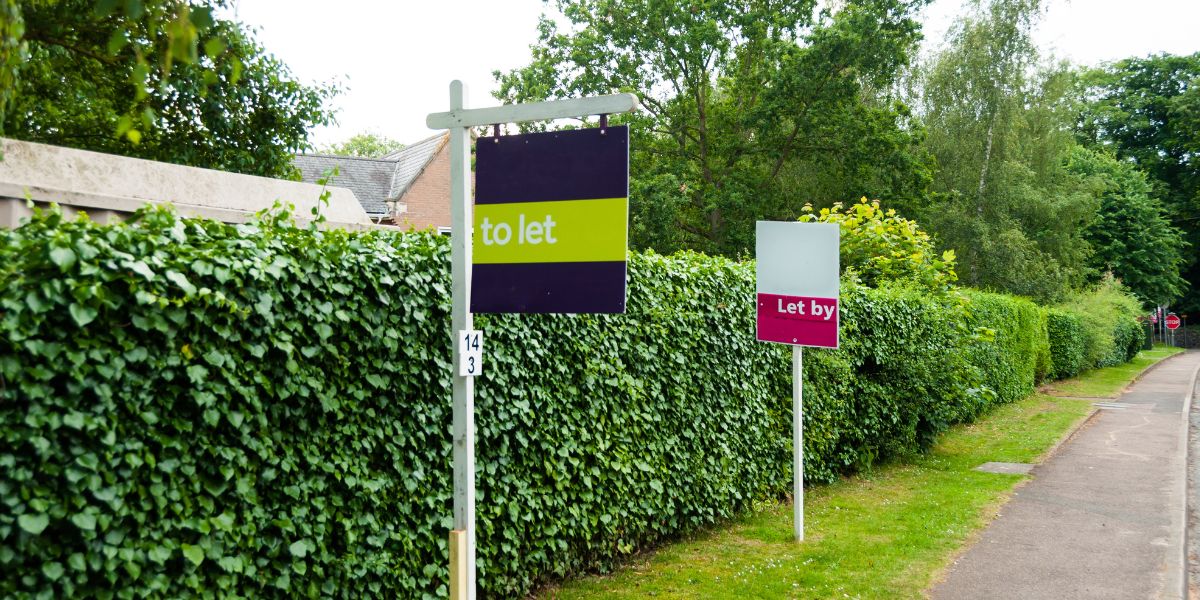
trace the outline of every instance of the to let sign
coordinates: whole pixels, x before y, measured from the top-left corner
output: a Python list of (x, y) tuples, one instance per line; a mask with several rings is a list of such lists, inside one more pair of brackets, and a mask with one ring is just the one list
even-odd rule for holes
[(838, 224), (758, 221), (757, 226), (756, 253), (757, 263), (757, 340), (803, 346), (837, 348), (839, 343), (839, 319), (840, 267), (839, 254), (840, 230)]
[(1165, 324), (1168, 329), (1173, 330), (1178, 329), (1181, 323), (1180, 319), (1177, 315), (1173, 314), (1169, 314), (1165, 319)]
[(625, 311), (628, 210), (629, 128), (625, 126), (478, 138), (476, 145), (476, 187), (474, 211), (471, 311), (485, 313), (621, 313)]

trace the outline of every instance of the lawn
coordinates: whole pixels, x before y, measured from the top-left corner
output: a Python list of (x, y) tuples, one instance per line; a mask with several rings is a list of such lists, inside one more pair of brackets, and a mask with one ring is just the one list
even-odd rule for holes
[[(791, 540), (791, 504), (771, 503), (736, 522), (708, 530), (634, 558), (611, 575), (588, 576), (540, 591), (540, 598), (919, 598), (951, 560), (992, 517), (1024, 476), (983, 473), (972, 469), (985, 461), (1035, 462), (1093, 410), (1088, 400), (1036, 394), (1021, 401), (1000, 407), (973, 424), (952, 428), (929, 453), (895, 462), (830, 485), (814, 487), (806, 492), (806, 541), (797, 544)], [(1132, 366), (1094, 371), (1076, 379), (1078, 390), (1120, 390), (1142, 369), (1174, 353), (1165, 348), (1143, 353)]]

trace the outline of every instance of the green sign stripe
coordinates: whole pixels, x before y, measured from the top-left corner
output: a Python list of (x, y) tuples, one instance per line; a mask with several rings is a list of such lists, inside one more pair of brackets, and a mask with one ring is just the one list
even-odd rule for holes
[(599, 199), (491, 204), (475, 204), (474, 209), (474, 264), (503, 264), (557, 262), (593, 262), (624, 261), (626, 257), (628, 198)]

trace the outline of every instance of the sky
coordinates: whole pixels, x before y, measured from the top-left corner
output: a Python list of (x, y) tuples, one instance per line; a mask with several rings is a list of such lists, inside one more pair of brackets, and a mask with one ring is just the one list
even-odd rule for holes
[[(468, 86), (468, 107), (494, 106), (494, 70), (507, 71), (528, 64), (539, 15), (549, 9), (541, 0), (436, 0), (432, 2), (409, 0), (234, 0), (228, 15), (252, 27), (263, 47), (286, 63), (297, 78), (304, 83), (340, 83), (346, 90), (332, 101), (339, 124), (315, 129), (312, 142), (320, 147), (369, 131), (409, 144), (436, 133), (425, 126), (426, 114), (448, 110), (448, 85), (452, 79), (462, 79)], [(1200, 0), (1049, 0), (1050, 6), (1034, 35), (1042, 51), (1082, 65), (1163, 52), (1186, 55), (1200, 50)], [(927, 53), (938, 46), (956, 15), (960, 13), (965, 0), (935, 0), (924, 12)]]

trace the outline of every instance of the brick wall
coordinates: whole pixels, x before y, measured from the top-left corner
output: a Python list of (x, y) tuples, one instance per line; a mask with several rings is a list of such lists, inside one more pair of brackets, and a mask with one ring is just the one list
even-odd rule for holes
[(450, 201), (450, 170), (449, 145), (444, 142), (432, 160), (418, 176), (408, 191), (400, 199), (400, 203), (406, 206), (406, 212), (398, 215), (396, 221), (400, 226), (415, 229), (423, 229), (433, 227), (447, 227), (451, 226)]

